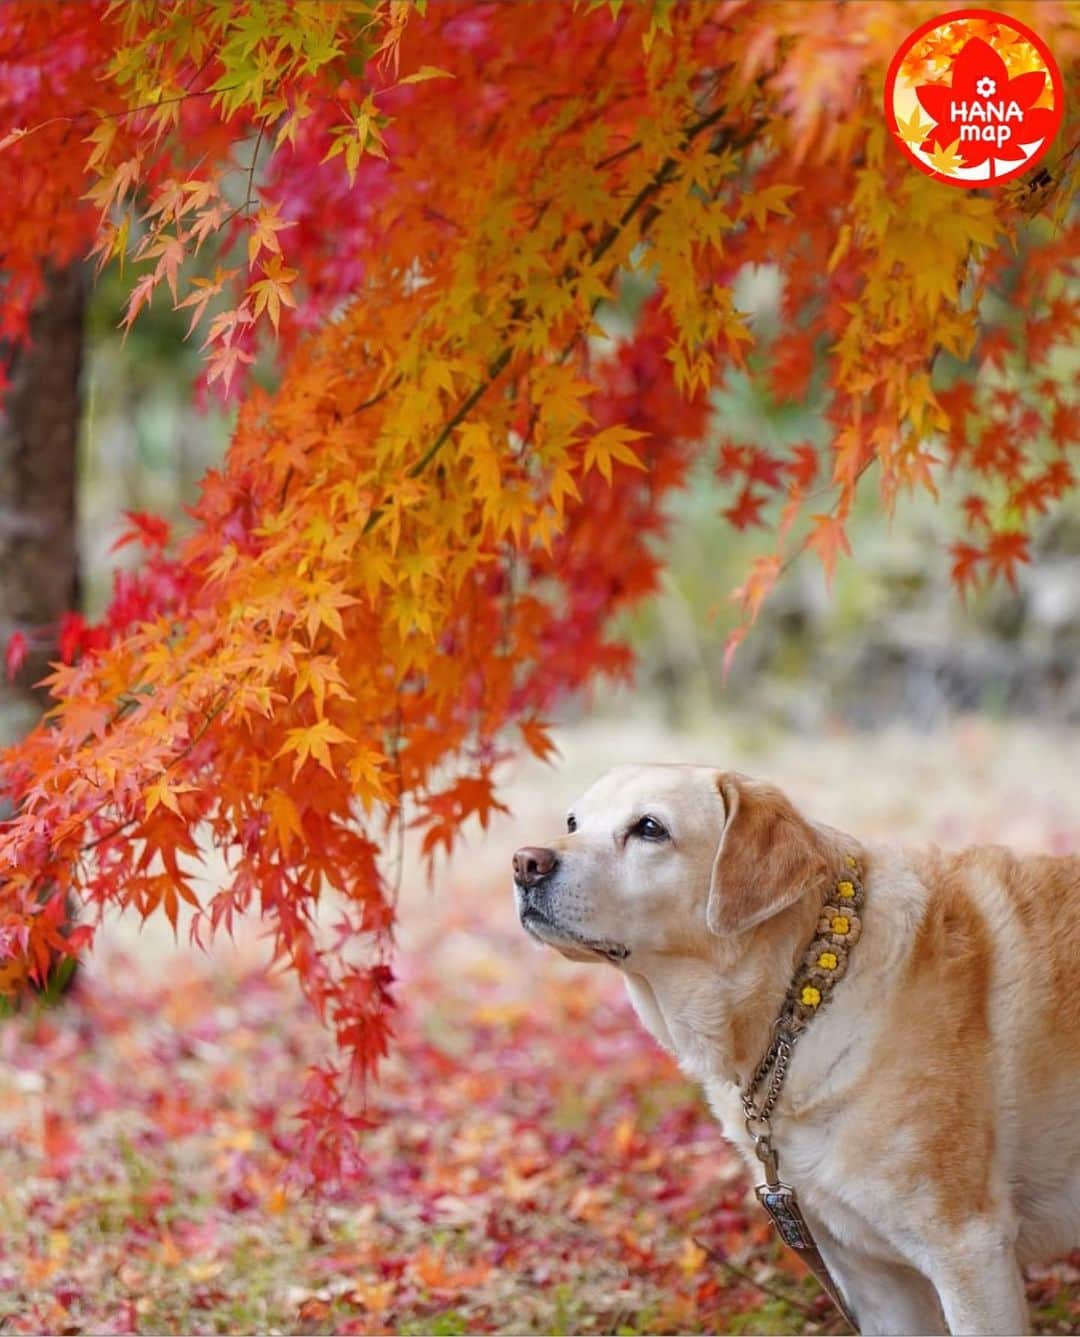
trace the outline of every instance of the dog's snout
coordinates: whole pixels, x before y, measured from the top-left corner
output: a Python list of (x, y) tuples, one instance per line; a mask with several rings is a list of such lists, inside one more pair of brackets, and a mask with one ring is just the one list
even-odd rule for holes
[(558, 856), (553, 849), (541, 847), (522, 847), (513, 856), (513, 866), (515, 882), (524, 887), (531, 887), (536, 885), (553, 872), (558, 863)]

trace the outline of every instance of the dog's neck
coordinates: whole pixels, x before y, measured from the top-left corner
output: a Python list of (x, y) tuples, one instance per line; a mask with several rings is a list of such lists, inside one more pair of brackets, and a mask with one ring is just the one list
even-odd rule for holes
[[(634, 973), (630, 962), (625, 970), (628, 990), (639, 1019), (656, 1039), (676, 1056), (685, 1071), (707, 1085), (719, 1081), (741, 1089), (762, 1058), (772, 1038), (772, 1029), (800, 960), (812, 938), (829, 883), (827, 879), (787, 908), (735, 939), (710, 941), (698, 956), (651, 957), (641, 973)], [(838, 869), (845, 854), (863, 855), (861, 849), (847, 838), (836, 847)]]
[(639, 1018), (655, 1039), (675, 1055), (687, 1073), (704, 1082), (718, 1078), (742, 1086), (763, 1055), (797, 962), (812, 933), (819, 907), (804, 899), (745, 935), (746, 944), (717, 944), (709, 956), (655, 958), (647, 964), (647, 974), (625, 969), (628, 991)]

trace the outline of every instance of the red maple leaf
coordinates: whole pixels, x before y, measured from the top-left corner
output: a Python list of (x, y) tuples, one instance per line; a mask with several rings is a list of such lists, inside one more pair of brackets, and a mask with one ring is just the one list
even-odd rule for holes
[(734, 504), (723, 511), (723, 516), (735, 529), (740, 531), (763, 523), (760, 512), (765, 500), (765, 496), (753, 492), (748, 484), (743, 488)]
[(1042, 474), (1041, 479), (1046, 496), (1055, 500), (1060, 500), (1075, 484), (1075, 476), (1069, 461), (1063, 457), (1058, 457), (1049, 463)]
[(112, 545), (110, 551), (114, 552), (132, 543), (140, 543), (147, 551), (162, 550), (167, 544), (170, 537), (170, 526), (161, 517), (143, 512), (128, 511), (124, 514), (130, 525)]
[(61, 617), (58, 635), (58, 641), (61, 659), (64, 664), (73, 664), (83, 647), (83, 637), (87, 629), (85, 621), (81, 614), (68, 612)]
[(985, 556), (984, 552), (973, 545), (957, 541), (950, 549), (953, 560), (951, 578), (962, 598), (968, 586), (975, 586), (979, 571), (979, 567)]
[(1030, 561), (1029, 545), (1027, 535), (1018, 531), (1001, 531), (992, 535), (986, 549), (986, 556), (992, 575), (1003, 576), (1013, 589), (1017, 589), (1017, 565)]
[(8, 680), (14, 680), (26, 659), (27, 653), (27, 642), (25, 634), (21, 632), (14, 632), (8, 640), (5, 653), (5, 667)]
[(812, 484), (816, 475), (819, 463), (817, 453), (814, 447), (808, 443), (803, 443), (792, 447), (792, 457), (788, 463), (788, 467), (792, 484), (796, 488), (804, 490)]
[(1054, 409), (1050, 427), (1050, 436), (1054, 443), (1063, 449), (1070, 444), (1080, 442), (1080, 413), (1074, 405), (1059, 402)]
[[(943, 149), (958, 142), (958, 151), (967, 167), (974, 167), (992, 158), (1018, 162), (1027, 157), (1020, 145), (1036, 143), (1052, 135), (1055, 129), (1055, 114), (1051, 109), (1033, 107), (1045, 88), (1046, 71), (1029, 71), (1010, 79), (1004, 61), (985, 40), (976, 37), (967, 42), (953, 62), (951, 85), (940, 83), (917, 86), (915, 91), (921, 106), (938, 123), (920, 147), (926, 152), (933, 152), (935, 145)], [(961, 107), (1008, 107), (1012, 102), (1020, 109), (1023, 117), (1004, 120), (977, 120), (961, 111)], [(1007, 126), (1012, 133), (1003, 142), (971, 137), (972, 128), (981, 129), (986, 125)]]
[(720, 446), (716, 472), (717, 478), (723, 482), (729, 482), (746, 470), (746, 447), (729, 442), (725, 442)]
[(774, 395), (779, 402), (801, 402), (806, 397), (813, 372), (815, 351), (813, 336), (801, 330), (779, 336), (773, 347), (770, 360), (770, 379)]
[(785, 463), (765, 450), (754, 446), (750, 451), (746, 471), (748, 483), (759, 483), (768, 488), (776, 490), (782, 486)]
[(968, 520), (969, 525), (972, 529), (979, 525), (989, 528), (990, 522), (988, 506), (986, 499), (974, 494), (966, 496), (961, 504)]

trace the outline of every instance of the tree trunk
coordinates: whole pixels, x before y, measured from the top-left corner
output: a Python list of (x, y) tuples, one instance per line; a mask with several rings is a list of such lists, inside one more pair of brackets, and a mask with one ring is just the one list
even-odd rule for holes
[[(81, 264), (47, 274), (44, 292), (31, 317), (28, 341), (15, 349), (9, 365), (9, 386), (0, 408), (0, 661), (12, 633), (22, 632), (28, 644), (28, 656), (12, 683), (0, 673), (0, 746), (12, 740), (37, 721), (46, 696), (32, 687), (48, 670), (48, 662), (57, 657), (56, 628), (62, 613), (77, 608), (80, 596), (76, 520), (76, 454), (81, 414), (80, 381), (83, 348), (84, 276)], [(75, 961), (65, 957), (33, 991), (55, 1001), (71, 986)], [(18, 960), (3, 965), (4, 982), (9, 991), (25, 978), (26, 964)], [(6, 816), (0, 799), (0, 818)]]
[(75, 499), (76, 455), (80, 418), (80, 379), (83, 345), (84, 277), (81, 264), (48, 274), (45, 291), (31, 318), (29, 342), (16, 349), (10, 368), (10, 383), (0, 411), (0, 652), (13, 632), (23, 632), (28, 645), (27, 660), (13, 682), (0, 686), (0, 744), (35, 721), (45, 697), (31, 686), (48, 671), (48, 661), (57, 657), (55, 627), (62, 614), (79, 606), (79, 582)]

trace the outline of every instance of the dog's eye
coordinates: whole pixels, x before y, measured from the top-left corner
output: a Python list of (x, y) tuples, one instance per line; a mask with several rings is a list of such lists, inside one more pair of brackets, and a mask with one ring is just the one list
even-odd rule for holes
[(568, 833), (574, 833), (577, 828), (577, 824), (576, 819), (572, 813), (567, 818), (567, 829)]
[(631, 829), (630, 834), (646, 840), (659, 842), (669, 840), (669, 834), (665, 827), (657, 820), (650, 816), (644, 816)]

